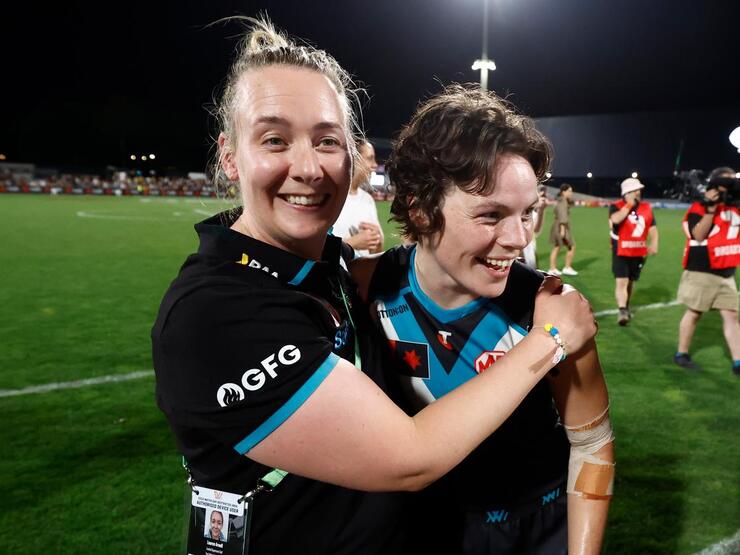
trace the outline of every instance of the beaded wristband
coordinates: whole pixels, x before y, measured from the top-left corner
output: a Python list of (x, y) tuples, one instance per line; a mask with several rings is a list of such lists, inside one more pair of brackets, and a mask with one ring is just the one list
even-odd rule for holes
[[(552, 360), (553, 364), (557, 364), (565, 360), (567, 356), (565, 345), (561, 337), (557, 328), (551, 323), (547, 323), (541, 328), (554, 339), (557, 345), (557, 348)], [(532, 329), (538, 328), (538, 326)]]

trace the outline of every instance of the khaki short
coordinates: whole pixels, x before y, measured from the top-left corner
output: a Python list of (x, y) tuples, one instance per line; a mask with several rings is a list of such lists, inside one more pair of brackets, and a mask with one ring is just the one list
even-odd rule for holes
[(724, 278), (710, 273), (693, 271), (684, 271), (680, 280), (677, 298), (680, 303), (697, 312), (706, 312), (711, 309), (720, 310), (738, 310), (738, 301), (737, 288), (734, 276)]
[(553, 246), (562, 247), (567, 247), (569, 251), (574, 245), (572, 236), (569, 224), (565, 224), (565, 231), (564, 236), (560, 236), (560, 227), (557, 222), (553, 222), (550, 232), (550, 242)]

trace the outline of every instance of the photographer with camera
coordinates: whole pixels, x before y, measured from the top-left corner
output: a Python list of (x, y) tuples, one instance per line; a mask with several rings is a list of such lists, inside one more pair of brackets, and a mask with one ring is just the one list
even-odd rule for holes
[(615, 278), (615, 296), (618, 308), (618, 324), (625, 327), (631, 319), (629, 306), (634, 284), (639, 278), (647, 256), (657, 254), (659, 237), (655, 219), (650, 204), (641, 200), (641, 193), (644, 186), (637, 178), (626, 178), (620, 185), (622, 198), (609, 207), (609, 218), (612, 249), (612, 272)]
[(683, 227), (687, 237), (683, 261), (684, 271), (681, 278), (678, 291), (678, 300), (688, 307), (679, 325), (678, 348), (673, 361), (684, 369), (697, 371), (701, 368), (689, 357), (689, 349), (697, 323), (704, 313), (712, 309), (718, 310), (722, 318), (724, 336), (733, 360), (732, 372), (740, 377), (740, 327), (738, 323), (738, 302), (735, 269), (740, 263), (740, 212), (736, 196), (738, 185), (734, 169), (727, 167), (718, 167), (710, 173), (704, 197), (691, 205), (683, 219)]

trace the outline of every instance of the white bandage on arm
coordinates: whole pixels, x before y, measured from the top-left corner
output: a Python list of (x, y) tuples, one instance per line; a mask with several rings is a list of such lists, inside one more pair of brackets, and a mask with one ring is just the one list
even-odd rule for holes
[(578, 426), (565, 426), (566, 433), (571, 445), (567, 486), (567, 493), (573, 494), (592, 499), (607, 499), (611, 497), (613, 492), (614, 474), (615, 463), (593, 455), (607, 444), (613, 442), (614, 437), (607, 408), (591, 422)]

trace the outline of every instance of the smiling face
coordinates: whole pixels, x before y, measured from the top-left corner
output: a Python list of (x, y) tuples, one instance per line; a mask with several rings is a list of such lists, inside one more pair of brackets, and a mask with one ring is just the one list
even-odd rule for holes
[(219, 140), (223, 168), (228, 178), (240, 182), (244, 212), (233, 228), (269, 244), (308, 258), (319, 259), (328, 230), (340, 213), (348, 191), (351, 172), (351, 160), (347, 129), (347, 116), (335, 88), (326, 77), (312, 70), (289, 66), (269, 66), (245, 72), (239, 83), (234, 142), (222, 135)]
[(213, 511), (210, 516), (211, 537), (214, 539), (219, 539), (223, 526), (223, 515), (218, 511)]
[(417, 248), (416, 269), (420, 285), (432, 299), (444, 308), (457, 308), (479, 297), (497, 297), (504, 291), (512, 262), (533, 238), (533, 212), (538, 202), (537, 179), (530, 163), (518, 154), (500, 154), (494, 170), (493, 189), (489, 194), (473, 195), (454, 187), (445, 196), (442, 212), (445, 220), (444, 230), (432, 236), (423, 238)]

